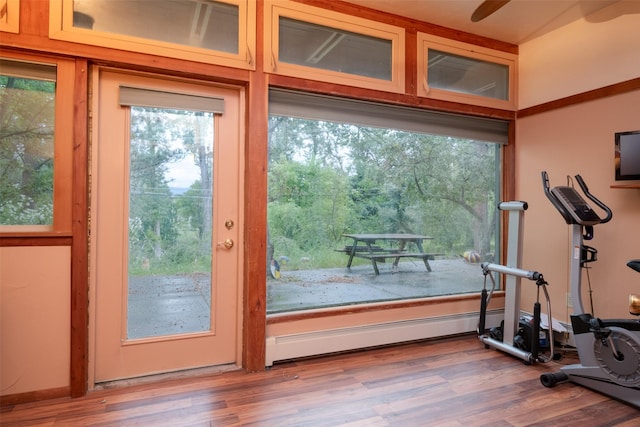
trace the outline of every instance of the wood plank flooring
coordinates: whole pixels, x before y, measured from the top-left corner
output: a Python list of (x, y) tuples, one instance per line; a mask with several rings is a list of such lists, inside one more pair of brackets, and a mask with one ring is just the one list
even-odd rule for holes
[(563, 383), (550, 390), (540, 385), (539, 376), (542, 372), (557, 371), (561, 365), (577, 362), (573, 355), (567, 355), (562, 361), (526, 366), (521, 360), (484, 346), (475, 336), (463, 336), (282, 363), (264, 372), (254, 373), (235, 371), (174, 379), (92, 392), (82, 399), (61, 399), (4, 407), (0, 416), (1, 426), (284, 426), (365, 426), (369, 427), (386, 426), (498, 426), (640, 426), (640, 410), (571, 383)]

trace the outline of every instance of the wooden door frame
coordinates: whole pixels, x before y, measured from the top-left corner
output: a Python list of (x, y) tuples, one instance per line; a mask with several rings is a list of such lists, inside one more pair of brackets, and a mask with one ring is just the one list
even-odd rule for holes
[(89, 77), (87, 60), (76, 60), (75, 73), (73, 120), (73, 164), (72, 227), (71, 269), (71, 303), (70, 324), (71, 328), (70, 343), (70, 393), (72, 397), (80, 397), (85, 395), (88, 389), (89, 317), (89, 230), (88, 226), (89, 210), (89, 102)]
[[(244, 218), (242, 266), (243, 276), (242, 329), (241, 367), (250, 372), (265, 370), (266, 286), (266, 277), (265, 273), (266, 261), (266, 220), (267, 134), (268, 116), (267, 79), (264, 73), (252, 73), (250, 83), (244, 87), (244, 192), (253, 196), (244, 198), (241, 214)], [(89, 154), (91, 125), (89, 113), (90, 97), (90, 64), (88, 60), (78, 59), (75, 66), (74, 112), (73, 175), (71, 299), (70, 397), (82, 397), (89, 391), (89, 251)]]

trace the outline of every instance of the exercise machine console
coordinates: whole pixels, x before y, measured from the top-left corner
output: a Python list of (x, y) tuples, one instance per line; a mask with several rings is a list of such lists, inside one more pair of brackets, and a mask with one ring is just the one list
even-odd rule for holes
[[(597, 250), (584, 244), (584, 240), (591, 240), (594, 234), (593, 227), (611, 221), (612, 211), (605, 204), (592, 195), (580, 175), (574, 176), (582, 192), (588, 199), (605, 212), (604, 219), (600, 217), (573, 186), (550, 187), (548, 175), (544, 170), (542, 176), (543, 188), (546, 196), (572, 229), (572, 239), (570, 251), (570, 290), (573, 306), (571, 322), (580, 363), (562, 367), (560, 372), (543, 374), (540, 378), (542, 384), (547, 387), (553, 387), (559, 382), (570, 381), (610, 396), (640, 408), (640, 321), (633, 319), (599, 319), (585, 312), (581, 296), (581, 269), (589, 263), (597, 260)], [(633, 294), (630, 298), (630, 314), (640, 315), (640, 300)], [(628, 262), (629, 267), (640, 272), (640, 260)]]

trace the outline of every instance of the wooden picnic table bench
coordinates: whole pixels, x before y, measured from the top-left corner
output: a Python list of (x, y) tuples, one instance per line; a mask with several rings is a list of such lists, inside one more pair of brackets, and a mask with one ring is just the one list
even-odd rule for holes
[[(411, 258), (422, 259), (428, 272), (432, 272), (431, 267), (428, 261), (444, 254), (430, 253), (425, 253), (423, 248), (422, 241), (432, 239), (428, 236), (399, 233), (392, 234), (343, 234), (344, 237), (353, 239), (353, 245), (346, 245), (344, 250), (338, 250), (345, 253), (350, 256), (346, 268), (350, 268), (354, 257), (369, 259), (377, 276), (380, 273), (376, 262), (385, 262), (389, 258), (394, 259), (393, 266), (397, 268), (400, 258)], [(374, 244), (378, 241), (394, 241), (398, 243), (398, 248), (385, 248)], [(409, 252), (406, 248), (407, 243), (414, 243), (418, 252)]]

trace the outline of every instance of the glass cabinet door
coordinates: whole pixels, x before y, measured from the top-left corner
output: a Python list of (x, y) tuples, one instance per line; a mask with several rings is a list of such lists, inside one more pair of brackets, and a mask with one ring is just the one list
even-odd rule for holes
[(49, 38), (129, 51), (248, 69), (256, 67), (253, 58), (255, 48), (255, 0), (174, 0), (170, 1), (134, 0), (121, 1), (109, 0), (51, 0)]
[(233, 53), (238, 53), (239, 6), (215, 1), (199, 1), (185, 0), (163, 1), (133, 0), (124, 1), (102, 0), (73, 0), (73, 26), (77, 28), (87, 28), (97, 31), (129, 36)]
[(498, 64), (483, 60), (467, 57), (429, 48), (428, 57), (427, 86), (433, 88), (503, 100), (509, 100), (509, 66), (502, 64)]
[(271, 67), (267, 66), (267, 71), (276, 74), (385, 91), (402, 93), (405, 89), (405, 33), (403, 28), (289, 1), (279, 1), (265, 0), (265, 55), (271, 59)]
[(418, 86), (418, 95), (430, 98), (512, 110), (516, 110), (516, 78), (517, 56), (511, 53), (442, 38), (418, 32), (418, 76), (422, 82)]
[(279, 60), (287, 63), (364, 76), (390, 81), (392, 77), (392, 42), (388, 40), (310, 23), (288, 18), (281, 17), (279, 27)]

